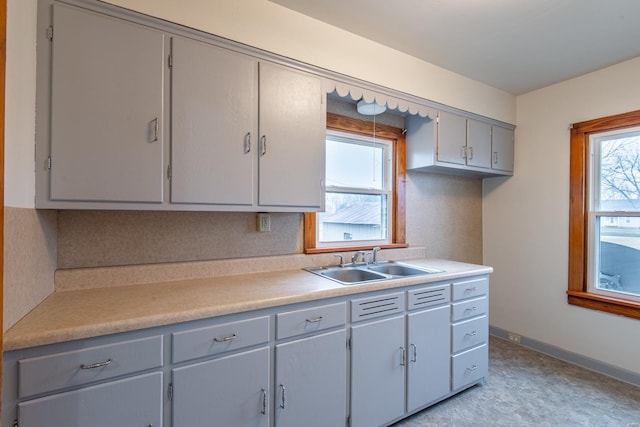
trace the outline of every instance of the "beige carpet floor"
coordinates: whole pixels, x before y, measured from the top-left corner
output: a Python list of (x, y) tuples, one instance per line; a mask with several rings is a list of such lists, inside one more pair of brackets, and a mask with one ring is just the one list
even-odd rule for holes
[(451, 398), (395, 424), (394, 427), (454, 426), (458, 427), (511, 426), (577, 426), (640, 427), (640, 388), (590, 371), (495, 337), (490, 337), (490, 374), (486, 385), (473, 387)]

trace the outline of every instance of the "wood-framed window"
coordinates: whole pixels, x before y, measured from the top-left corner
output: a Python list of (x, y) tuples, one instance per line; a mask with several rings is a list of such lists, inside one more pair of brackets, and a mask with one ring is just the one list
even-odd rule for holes
[(571, 128), (570, 151), (570, 195), (568, 303), (574, 305), (640, 319), (640, 173), (640, 110), (613, 116), (605, 117), (573, 124)]
[[(406, 247), (405, 219), (406, 155), (406, 142), (403, 130), (398, 128), (328, 113), (327, 118), (327, 127), (328, 133), (334, 133), (334, 140), (349, 142), (352, 135), (356, 147), (358, 137), (366, 138), (378, 151), (383, 152), (383, 148), (388, 151), (390, 165), (389, 188), (374, 189), (368, 192), (371, 197), (388, 200), (389, 212), (385, 212), (384, 218), (389, 218), (389, 224), (383, 224), (386, 230), (386, 237), (383, 241), (355, 239), (352, 243), (348, 241), (348, 237), (336, 241), (322, 242), (319, 230), (319, 213), (304, 213), (304, 247), (305, 253), (335, 252), (349, 250), (366, 250), (378, 246), (382, 248), (389, 248)], [(331, 197), (341, 193), (351, 193), (358, 192), (349, 186), (342, 189), (335, 187), (333, 192), (328, 182), (327, 187), (327, 197)]]

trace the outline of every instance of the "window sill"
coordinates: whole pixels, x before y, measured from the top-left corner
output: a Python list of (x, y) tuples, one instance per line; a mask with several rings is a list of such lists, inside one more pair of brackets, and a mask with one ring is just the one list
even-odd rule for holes
[(626, 300), (603, 296), (585, 292), (583, 291), (574, 291), (568, 290), (567, 292), (569, 304), (579, 306), (585, 308), (597, 310), (628, 317), (636, 319), (640, 319), (640, 304)]
[(304, 253), (309, 254), (327, 253), (338, 252), (354, 251), (363, 250), (371, 250), (375, 247), (379, 247), (382, 249), (387, 249), (406, 248), (410, 245), (403, 243), (397, 243), (393, 244), (370, 246), (362, 246), (340, 247), (331, 247), (309, 248), (305, 249)]

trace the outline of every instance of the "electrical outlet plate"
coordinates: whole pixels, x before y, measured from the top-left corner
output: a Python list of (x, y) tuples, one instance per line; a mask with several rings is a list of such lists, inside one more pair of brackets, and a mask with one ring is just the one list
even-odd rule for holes
[(508, 332), (507, 335), (508, 340), (512, 342), (517, 344), (521, 344), (521, 336), (517, 334), (510, 332)]
[(257, 231), (260, 232), (267, 232), (271, 231), (270, 228), (270, 215), (265, 213), (258, 213), (257, 216)]

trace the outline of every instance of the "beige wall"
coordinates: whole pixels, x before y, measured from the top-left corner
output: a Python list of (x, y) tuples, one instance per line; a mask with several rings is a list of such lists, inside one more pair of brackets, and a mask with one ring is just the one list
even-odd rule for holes
[(609, 68), (523, 95), (518, 98), (518, 115), (516, 137), (515, 175), (508, 179), (484, 180), (484, 261), (496, 269), (492, 276), (490, 318), (490, 324), (579, 354), (640, 373), (639, 321), (567, 305), (566, 301), (569, 199), (569, 124), (577, 122), (640, 109), (640, 87), (637, 83), (640, 72), (640, 57)]

